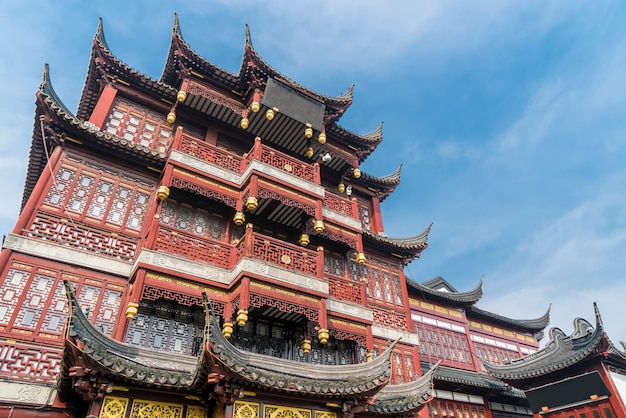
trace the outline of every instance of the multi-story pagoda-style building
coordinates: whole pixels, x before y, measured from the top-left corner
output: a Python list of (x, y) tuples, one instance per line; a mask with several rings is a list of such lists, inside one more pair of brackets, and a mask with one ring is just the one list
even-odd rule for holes
[(531, 355), (502, 364), (495, 364), (485, 361), (484, 366), (491, 375), (525, 392), (535, 417), (566, 418), (572, 417), (581, 418), (591, 417), (598, 418), (626, 417), (626, 352), (615, 347), (606, 334), (598, 308), (594, 303), (595, 319), (595, 327), (582, 318), (575, 318), (574, 323), (574, 332), (568, 336), (558, 328), (550, 329), (550, 342), (539, 351)]
[(227, 72), (199, 56), (183, 39), (176, 17), (165, 68), (158, 82), (117, 60), (106, 44), (101, 23), (94, 38), (86, 82), (75, 115), (64, 106), (52, 88), (47, 67), (36, 98), (36, 114), (21, 214), (0, 255), (0, 416), (25, 417), (42, 416), (234, 418), (412, 418), (418, 415), (436, 418), (512, 418), (532, 415), (524, 393), (487, 374), (477, 357), (500, 365), (536, 351), (549, 313), (535, 320), (513, 320), (476, 308), (482, 294), (482, 282), (472, 291), (459, 292), (441, 278), (420, 284), (406, 278), (402, 269), (426, 248), (429, 229), (410, 238), (396, 239), (385, 236), (379, 204), (400, 184), (400, 169), (383, 178), (370, 175), (358, 168), (382, 140), (382, 125), (369, 134), (357, 135), (337, 123), (352, 101), (352, 88), (336, 98), (316, 93), (278, 73), (258, 56), (246, 31), (243, 61), (238, 74)]
[(176, 18), (169, 52), (161, 80), (151, 79), (118, 60), (106, 44), (101, 23), (94, 39), (85, 85), (75, 115), (62, 104), (52, 87), (47, 67), (36, 98), (36, 115), (21, 213), (13, 231), (4, 241), (0, 261), (0, 414), (13, 417), (40, 416), (269, 418), (414, 417), (432, 396), (432, 373), (419, 374), (418, 336), (414, 331), (403, 267), (426, 247), (428, 230), (408, 239), (383, 238), (380, 204), (399, 185), (399, 170), (381, 178), (361, 172), (359, 166), (382, 140), (382, 125), (370, 134), (356, 135), (337, 124), (352, 100), (352, 88), (338, 97), (327, 97), (291, 81), (269, 66), (256, 53), (247, 32), (241, 70), (235, 74), (219, 68), (198, 55), (184, 40)]

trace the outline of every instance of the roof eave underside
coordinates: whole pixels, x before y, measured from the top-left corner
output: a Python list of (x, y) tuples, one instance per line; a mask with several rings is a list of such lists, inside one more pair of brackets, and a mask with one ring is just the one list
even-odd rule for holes
[(363, 231), (364, 244), (368, 244), (372, 247), (379, 250), (382, 249), (386, 250), (402, 259), (403, 264), (407, 264), (414, 259), (419, 257), (421, 253), (428, 245), (428, 236), (432, 223), (426, 230), (419, 234), (412, 237), (404, 238), (389, 238), (367, 231)]
[(445, 292), (436, 290), (418, 283), (411, 279), (407, 278), (407, 284), (409, 287), (409, 292), (412, 288), (419, 295), (427, 295), (442, 300), (451, 302), (455, 304), (472, 305), (479, 301), (483, 295), (482, 285), (484, 284), (482, 278), (474, 289), (464, 292)]
[(341, 115), (345, 112), (352, 102), (353, 86), (349, 88), (347, 92), (337, 97), (330, 97), (311, 90), (287, 77), (269, 65), (254, 49), (248, 35), (246, 41), (242, 62), (239, 73), (239, 78), (246, 83), (250, 81), (249, 76), (254, 72), (258, 77), (260, 74), (263, 83), (266, 83), (268, 78), (274, 78), (304, 95), (324, 104), (326, 108), (325, 117), (326, 123), (332, 123), (337, 121)]
[(177, 90), (168, 84), (158, 81), (134, 69), (117, 58), (111, 52), (101, 36), (96, 36), (94, 39), (88, 72), (77, 115), (84, 120), (88, 119), (93, 111), (99, 97), (102, 83), (121, 83), (128, 84), (157, 100), (175, 101)]
[(63, 280), (70, 308), (69, 316), (70, 320), (65, 332), (65, 352), (70, 351), (80, 355), (80, 361), (85, 363), (101, 373), (120, 380), (137, 384), (143, 386), (187, 390), (199, 385), (203, 384), (204, 356), (193, 357), (176, 355), (172, 353), (158, 352), (119, 342), (103, 334), (92, 325), (82, 312), (69, 281)]
[[(49, 76), (48, 68), (46, 64), (43, 80), (36, 95), (36, 110), (27, 171), (22, 203), (23, 208), (46, 164), (49, 154), (55, 144), (51, 137), (46, 137), (47, 154), (43, 144), (43, 138), (41, 130), (41, 121), (56, 132), (76, 137), (95, 147), (112, 151), (136, 163), (140, 161), (158, 166), (162, 165), (165, 161), (165, 156), (153, 150), (131, 143), (116, 136), (102, 132), (86, 124), (75, 116), (71, 112), (61, 101), (52, 86)], [(56, 138), (59, 143), (60, 139)]]
[(534, 319), (513, 319), (480, 309), (475, 306), (468, 307), (468, 314), (504, 325), (510, 326), (532, 333), (543, 331), (549, 323), (550, 319), (550, 306), (542, 316)]
[[(504, 382), (496, 378), (485, 374), (467, 370), (463, 370), (446, 366), (439, 366), (433, 377), (434, 382), (443, 382), (451, 384), (463, 385), (476, 388), (496, 391), (501, 395), (517, 398), (525, 398), (524, 394), (521, 390), (513, 388)], [(425, 362), (421, 362), (421, 370), (426, 371), (431, 369), (432, 365)]]
[(380, 390), (389, 380), (391, 354), (395, 343), (371, 362), (358, 364), (327, 366), (280, 359), (242, 351), (233, 346), (221, 333), (218, 324), (214, 322), (211, 326), (210, 339), (212, 343), (211, 354), (232, 380), (237, 380), (263, 389), (293, 394), (321, 396), (332, 398), (339, 398), (347, 396), (360, 397), (366, 397), (371, 396)]
[(440, 363), (437, 364), (420, 377), (413, 381), (403, 384), (385, 386), (375, 397), (375, 402), (368, 407), (368, 412), (378, 415), (387, 415), (404, 414), (419, 411), (428, 401), (432, 399), (433, 391), (433, 377)]
[(597, 309), (594, 304), (596, 312), (596, 327), (594, 328), (586, 321), (577, 317), (574, 322), (575, 330), (570, 336), (566, 336), (559, 328), (551, 328), (550, 333), (550, 342), (541, 350), (533, 354), (512, 361), (508, 364), (500, 365), (491, 364), (483, 361), (485, 368), (491, 376), (510, 382), (519, 382), (541, 377), (567, 368), (579, 363), (606, 353), (610, 355), (612, 359), (626, 366), (626, 355), (615, 347), (606, 336), (601, 318)]

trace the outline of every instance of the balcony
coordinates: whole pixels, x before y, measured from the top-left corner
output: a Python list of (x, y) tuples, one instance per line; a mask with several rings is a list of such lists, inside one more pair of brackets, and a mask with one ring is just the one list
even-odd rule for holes
[(195, 261), (230, 270), (244, 258), (261, 261), (297, 273), (315, 277), (327, 283), (330, 295), (336, 299), (361, 304), (365, 301), (364, 288), (364, 283), (355, 281), (347, 277), (324, 273), (324, 262), (323, 251), (313, 251), (269, 236), (254, 232), (250, 225), (241, 239), (230, 244), (204, 237), (197, 236), (165, 225), (159, 225), (155, 241), (151, 249), (180, 256)]
[(285, 172), (312, 183), (319, 185), (320, 183), (319, 166), (301, 161), (286, 154), (273, 149), (263, 144), (258, 138), (251, 150), (242, 157), (196, 139), (184, 134), (174, 142), (174, 148), (182, 152), (192, 156), (207, 163), (215, 165), (227, 170), (235, 174), (243, 175), (247, 167), (254, 161), (259, 161)]
[(310, 250), (261, 234), (254, 232), (250, 225), (241, 239), (232, 244), (228, 244), (205, 237), (196, 236), (164, 225), (159, 225), (152, 249), (158, 250), (226, 269), (232, 269), (241, 259), (248, 258), (266, 262), (298, 273), (321, 278), (323, 270), (323, 252)]
[[(274, 184), (271, 180), (279, 180), (295, 187), (292, 192), (277, 192), (285, 195), (281, 202), (289, 206), (295, 205), (302, 208), (312, 216), (315, 211), (315, 201), (321, 198), (324, 217), (355, 230), (361, 229), (356, 202), (351, 199), (325, 190), (321, 185), (319, 165), (305, 162), (262, 144), (258, 138), (249, 152), (241, 156), (226, 151), (185, 134), (181, 130), (177, 133), (171, 158), (206, 174), (234, 183), (241, 188), (252, 169), (262, 172), (267, 181), (263, 180), (265, 197), (271, 196), (273, 191), (267, 189), (267, 184)], [(277, 184), (272, 188), (276, 191), (282, 187)], [(208, 189), (205, 194), (212, 194)], [(306, 192), (297, 192), (297, 189)]]

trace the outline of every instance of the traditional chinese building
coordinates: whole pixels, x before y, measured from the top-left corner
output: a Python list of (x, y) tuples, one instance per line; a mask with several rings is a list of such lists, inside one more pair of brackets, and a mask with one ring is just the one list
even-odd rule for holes
[(549, 321), (549, 309), (541, 317), (530, 320), (511, 319), (481, 309), (476, 306), (483, 294), (482, 279), (473, 290), (459, 292), (445, 280), (439, 277), (420, 284), (407, 279), (412, 321), (419, 338), (419, 353), (422, 371), (432, 370), (433, 364), (441, 363), (434, 373), (435, 399), (428, 404), (429, 417), (470, 417), (511, 418), (532, 415), (524, 392), (488, 375), (478, 358), (486, 359), (496, 364), (502, 364), (537, 352), (538, 344)]
[(532, 415), (523, 391), (487, 374), (476, 356), (499, 365), (536, 352), (550, 313), (533, 320), (511, 319), (479, 309), (483, 281), (472, 290), (461, 293), (440, 277), (420, 284), (404, 276), (403, 268), (426, 248), (430, 228), (409, 238), (388, 238), (384, 232), (380, 204), (400, 183), (400, 168), (380, 178), (361, 171), (360, 166), (382, 140), (382, 124), (369, 134), (356, 134), (338, 124), (352, 101), (352, 89), (334, 98), (317, 93), (289, 79), (268, 65), (256, 52), (247, 29), (241, 68), (237, 74), (221, 69), (196, 53), (184, 40), (176, 17), (162, 78), (154, 80), (118, 60), (107, 45), (101, 22), (93, 41), (86, 82), (75, 114), (65, 107), (53, 89), (47, 66), (36, 99), (36, 112), (21, 214), (0, 255), (0, 414), (21, 417), (37, 416), (275, 418), (433, 417), (512, 418)]
[(414, 417), (432, 397), (433, 373), (420, 373), (417, 337), (403, 267), (426, 248), (428, 230), (405, 240), (384, 237), (380, 203), (399, 185), (400, 169), (385, 177), (371, 176), (358, 168), (382, 140), (382, 125), (366, 135), (355, 134), (337, 123), (352, 101), (352, 88), (338, 97), (325, 96), (292, 81), (273, 69), (255, 52), (247, 30), (242, 64), (238, 73), (227, 72), (202, 58), (184, 41), (176, 18), (162, 78), (155, 80), (119, 61), (107, 46), (101, 23), (94, 39), (84, 88), (75, 114), (65, 107), (53, 89), (47, 66), (36, 99), (36, 112), (21, 213), (12, 233), (6, 237), (0, 259), (0, 414), (15, 417), (134, 417), (293, 418)]
[(533, 413), (538, 417), (597, 417), (609, 418), (626, 416), (626, 409), (624, 401), (626, 394), (626, 353), (613, 345), (606, 335), (599, 310), (594, 303), (595, 319), (595, 326), (581, 318), (574, 319), (574, 332), (567, 337), (559, 328), (550, 329), (550, 341), (543, 349), (531, 355), (502, 364), (492, 364), (486, 361), (484, 365), (489, 374), (523, 391), (527, 397)]

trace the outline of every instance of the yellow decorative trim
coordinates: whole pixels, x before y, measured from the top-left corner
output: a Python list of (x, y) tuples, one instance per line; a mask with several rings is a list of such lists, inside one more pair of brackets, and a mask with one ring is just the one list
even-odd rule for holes
[(183, 418), (183, 404), (175, 404), (162, 402), (158, 402), (138, 400), (134, 400), (131, 410), (130, 417), (135, 418)]
[(288, 407), (273, 405), (269, 405), (265, 404), (264, 407), (264, 414), (263, 418), (312, 418), (312, 411), (309, 409), (304, 409)]
[[(326, 411), (320, 411), (316, 410), (315, 413), (315, 418), (337, 418), (337, 416), (336, 412)], [(334, 407), (341, 407), (341, 405), (337, 404), (335, 404), (327, 403), (327, 406)]]
[(225, 418), (225, 405), (216, 404), (213, 409), (213, 411), (212, 418)]
[(207, 409), (200, 406), (190, 405), (189, 406), (188, 404), (185, 418), (206, 418), (208, 413)]
[(233, 406), (233, 418), (260, 418), (260, 403), (247, 402), (243, 401), (236, 401)]
[(426, 302), (420, 302), (420, 306), (427, 309), (432, 310), (434, 310), (434, 305)]
[(123, 418), (126, 414), (129, 402), (129, 399), (125, 398), (116, 397), (110, 396), (105, 396), (103, 402), (102, 406), (100, 411), (99, 418)]

